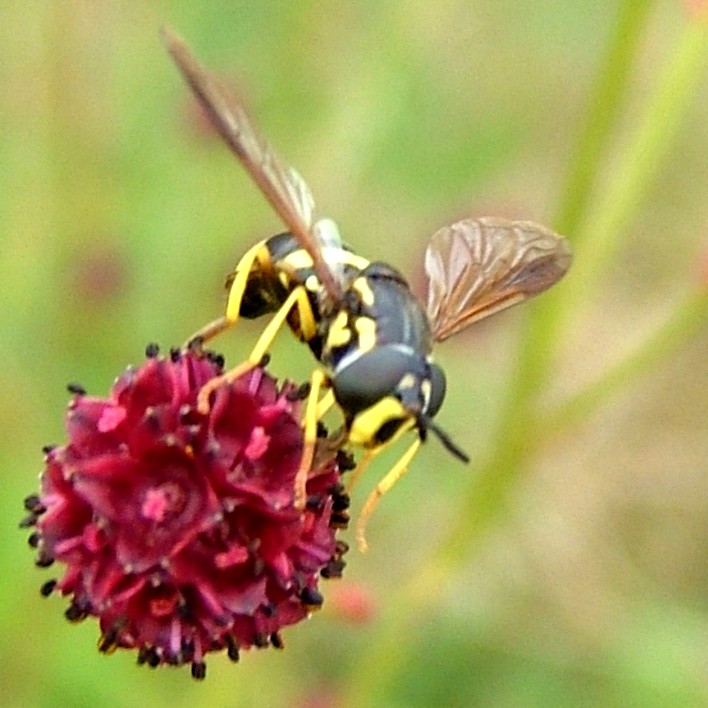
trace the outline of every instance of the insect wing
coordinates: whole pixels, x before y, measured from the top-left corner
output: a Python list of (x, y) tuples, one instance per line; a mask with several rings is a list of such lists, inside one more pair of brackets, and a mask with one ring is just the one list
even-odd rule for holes
[(317, 224), (313, 197), (306, 183), (295, 170), (284, 163), (254, 128), (240, 102), (217, 78), (201, 65), (183, 40), (164, 27), (162, 31), (164, 43), (180, 71), (221, 136), (241, 162), (276, 212), (312, 259), (317, 276), (330, 297), (336, 301), (341, 297), (340, 284), (324, 260), (317, 234)]
[(435, 339), (441, 341), (485, 317), (522, 302), (549, 288), (565, 274), (572, 260), (568, 241), (540, 225), (526, 221), (510, 221), (499, 218), (488, 217), (476, 219), (466, 219), (443, 228), (434, 234), (426, 251), (425, 268), (429, 281), (427, 309)]

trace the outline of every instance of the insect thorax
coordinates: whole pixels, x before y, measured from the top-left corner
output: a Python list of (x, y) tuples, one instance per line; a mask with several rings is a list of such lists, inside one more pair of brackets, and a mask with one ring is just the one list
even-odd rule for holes
[(426, 314), (411, 292), (407, 283), (397, 271), (387, 264), (371, 263), (354, 281), (345, 294), (341, 309), (325, 322), (327, 328), (321, 360), (330, 371), (335, 395), (347, 418), (352, 442), (374, 447), (385, 442), (403, 426), (410, 427), (419, 415), (432, 417), (440, 407), (445, 393), (444, 374), (430, 359), (432, 340)]

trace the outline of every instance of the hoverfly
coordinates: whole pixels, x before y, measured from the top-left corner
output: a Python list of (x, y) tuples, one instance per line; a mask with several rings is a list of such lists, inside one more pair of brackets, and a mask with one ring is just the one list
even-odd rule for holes
[(357, 542), (365, 550), (365, 526), (379, 499), (403, 476), (421, 444), (431, 431), (454, 457), (468, 463), (468, 457), (433, 420), (443, 403), (446, 387), (444, 372), (432, 359), (432, 346), (485, 317), (522, 302), (549, 288), (565, 274), (572, 260), (568, 241), (536, 223), (495, 218), (464, 219), (433, 234), (424, 259), (429, 284), (427, 309), (417, 301), (403, 276), (389, 264), (368, 261), (343, 245), (334, 221), (318, 217), (310, 190), (298, 173), (282, 161), (254, 129), (239, 101), (200, 64), (182, 40), (164, 28), (163, 39), (178, 68), (220, 134), (289, 230), (261, 241), (247, 251), (227, 281), (228, 296), (225, 314), (199, 330), (186, 344), (196, 348), (237, 323), (240, 317), (253, 318), (273, 314), (247, 361), (208, 383), (200, 392), (198, 406), (208, 411), (209, 397), (217, 387), (261, 363), (279, 329), (287, 323), (297, 337), (308, 345), (321, 365), (312, 375), (304, 415), (304, 448), (295, 488), (296, 506), (304, 506), (305, 484), (317, 441), (317, 423), (335, 402), (344, 417), (339, 446), (358, 445), (366, 450), (352, 476), (351, 485), (375, 455), (411, 430), (416, 438), (369, 495), (357, 524)]

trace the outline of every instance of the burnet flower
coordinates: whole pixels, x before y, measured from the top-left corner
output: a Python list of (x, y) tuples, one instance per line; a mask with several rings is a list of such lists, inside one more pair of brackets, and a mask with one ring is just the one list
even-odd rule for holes
[(195, 404), (200, 387), (221, 372), (223, 363), (217, 356), (173, 351), (170, 357), (159, 356), (156, 346), (149, 346), (147, 361), (138, 368), (130, 368), (115, 381), (108, 398), (94, 398), (75, 385), (66, 418), (68, 443), (47, 449), (39, 493), (24, 500), (28, 515), (21, 525), (33, 528), (29, 541), (38, 550), (37, 565), (44, 567), (58, 561), (66, 566), (61, 578), (44, 583), (41, 594), (59, 593), (71, 600), (65, 616), (73, 622), (94, 615), (100, 623), (99, 649), (105, 653), (120, 648), (137, 650), (138, 662), (150, 665), (191, 663), (194, 678), (204, 677), (206, 653), (224, 649), (236, 661), (240, 648), (282, 646), (280, 628), (299, 622), (324, 601), (318, 589), (318, 578), (342, 575), (346, 545), (335, 538), (337, 529), (346, 526), (348, 499), (338, 480), (349, 461), (340, 453), (327, 456), (308, 475), (306, 509), (294, 508), (294, 482), (302, 447), (300, 412), (302, 391), (291, 384), (281, 386), (260, 367), (215, 390), (208, 415), (198, 414)]

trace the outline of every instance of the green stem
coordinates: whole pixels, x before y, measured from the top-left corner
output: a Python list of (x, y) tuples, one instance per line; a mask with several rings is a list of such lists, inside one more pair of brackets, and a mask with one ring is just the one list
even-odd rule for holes
[(585, 122), (579, 131), (554, 224), (559, 233), (575, 236), (575, 231), (581, 220), (591, 196), (593, 180), (597, 174), (603, 151), (613, 127), (616, 123), (629, 80), (631, 67), (639, 44), (648, 14), (654, 5), (653, 0), (644, 0), (637, 2), (624, 2), (621, 6), (611, 41), (585, 111)]
[(530, 458), (529, 433), (533, 429), (537, 400), (550, 376), (557, 342), (575, 302), (573, 295), (586, 295), (594, 285), (594, 276), (610, 258), (653, 180), (685, 114), (704, 67), (707, 43), (706, 23), (694, 22), (689, 24), (678, 40), (667, 66), (657, 82), (657, 88), (644, 118), (624, 155), (619, 158), (617, 175), (577, 236), (583, 251), (578, 249), (576, 264), (567, 280), (553, 296), (546, 296), (544, 304), (529, 316), (520, 348), (520, 355), (500, 417), (500, 422), (490, 456), (477, 472), (475, 483), (468, 488), (462, 513), (457, 525), (437, 551), (451, 559), (468, 556), (470, 543), (498, 515), (514, 483), (523, 473), (524, 462)]
[(630, 354), (581, 391), (575, 394), (544, 417), (537, 429), (536, 441), (540, 442), (587, 419), (601, 407), (606, 401), (639, 377), (646, 374), (668, 359), (673, 352), (708, 325), (708, 291), (692, 292), (684, 298), (667, 320)]
[[(543, 306), (536, 308), (528, 319), (490, 455), (471, 476), (474, 480), (465, 493), (456, 524), (428, 560), (421, 564), (421, 572), (400, 589), (385, 618), (380, 622), (377, 638), (351, 674), (346, 693), (352, 705), (362, 705), (380, 692), (397, 667), (405, 660), (408, 643), (417, 643), (416, 622), (409, 614), (414, 608), (426, 609), (449, 582), (450, 575), (473, 555), (488, 529), (504, 507), (509, 493), (524, 471), (524, 464), (541, 441), (534, 433), (542, 433), (536, 417), (538, 398), (550, 376), (557, 342), (571, 308), (556, 296), (580, 288), (560, 287), (558, 293), (545, 296)], [(619, 15), (618, 26), (605, 61), (605, 71), (596, 90), (588, 121), (579, 139), (558, 216), (563, 232), (574, 234), (586, 252), (578, 252), (578, 271), (590, 272), (610, 256), (606, 251), (617, 243), (653, 177), (684, 114), (701, 69), (705, 42), (704, 27), (690, 26), (681, 37), (660, 80), (652, 103), (625, 155), (617, 163), (623, 165), (590, 218), (584, 218), (590, 199), (591, 184), (628, 84), (629, 68), (634, 62), (650, 2), (624, 1)], [(678, 342), (678, 333), (693, 330), (705, 305), (697, 302), (681, 308), (678, 315), (604, 383), (617, 390), (623, 377), (640, 373)], [(584, 286), (593, 281), (589, 276), (579, 276)], [(587, 406), (582, 395), (572, 406)], [(581, 220), (586, 226), (575, 233)], [(572, 270), (569, 283), (577, 278)]]
[(705, 72), (708, 43), (708, 22), (694, 21), (689, 24), (677, 42), (666, 67), (657, 80), (655, 92), (625, 151), (613, 160), (614, 170), (606, 184), (602, 194), (581, 224), (575, 238), (577, 266), (566, 284), (563, 306), (564, 313), (571, 313), (596, 285), (598, 278), (605, 272), (631, 221), (659, 171)]

